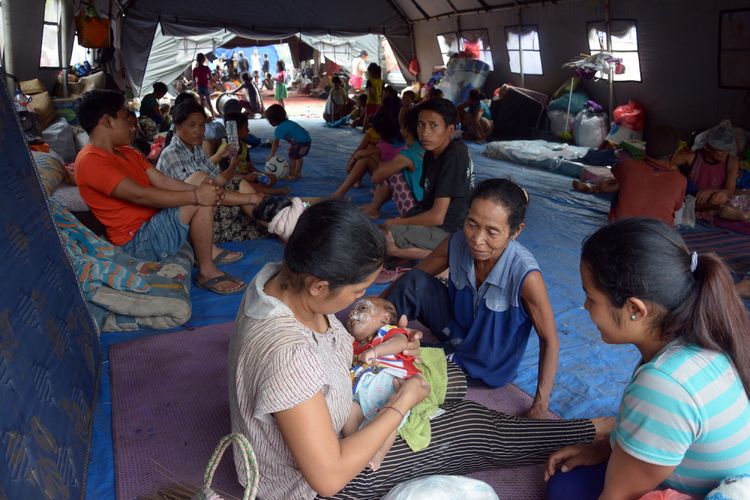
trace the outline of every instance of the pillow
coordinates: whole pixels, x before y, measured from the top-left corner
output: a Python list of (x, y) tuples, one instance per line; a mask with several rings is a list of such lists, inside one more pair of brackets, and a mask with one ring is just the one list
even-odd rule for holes
[(31, 151), (35, 166), (43, 189), (48, 199), (56, 187), (62, 182), (64, 175), (64, 169), (63, 164), (55, 154), (36, 151)]
[(81, 212), (90, 210), (88, 206), (80, 195), (79, 189), (75, 186), (67, 185), (63, 183), (55, 189), (50, 199), (59, 202), (63, 207), (72, 212)]

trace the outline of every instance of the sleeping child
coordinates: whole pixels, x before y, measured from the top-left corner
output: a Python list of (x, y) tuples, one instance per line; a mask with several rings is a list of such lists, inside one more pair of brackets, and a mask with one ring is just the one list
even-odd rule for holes
[(267, 196), (253, 209), (253, 218), (262, 225), (272, 234), (277, 235), (285, 244), (291, 235), (302, 212), (309, 206), (299, 198), (289, 198), (285, 196)]
[[(396, 390), (394, 383), (395, 379), (405, 379), (421, 372), (414, 364), (415, 358), (401, 353), (407, 347), (408, 331), (392, 325), (396, 323), (396, 312), (393, 304), (382, 298), (370, 297), (358, 300), (349, 314), (347, 328), (354, 338), (354, 359), (352, 367), (353, 389), (353, 406), (349, 418), (341, 431), (345, 437), (352, 434), (375, 417), (378, 411), (386, 407), (388, 402)], [(372, 470), (378, 470), (397, 435), (398, 428), (388, 438), (384, 444), (372, 458), (368, 464)], [(400, 427), (408, 420), (409, 412), (404, 417)]]

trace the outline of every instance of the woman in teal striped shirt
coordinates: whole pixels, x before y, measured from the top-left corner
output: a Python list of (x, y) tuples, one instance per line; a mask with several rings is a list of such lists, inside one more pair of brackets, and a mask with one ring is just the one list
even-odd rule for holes
[(548, 499), (636, 499), (654, 489), (669, 488), (701, 498), (726, 477), (750, 472), (750, 407), (747, 394), (750, 387), (750, 324), (747, 311), (735, 290), (729, 270), (715, 254), (691, 254), (677, 231), (658, 220), (633, 218), (620, 221), (600, 229), (584, 243), (581, 261), (581, 274), (586, 297), (585, 306), (605, 342), (612, 344), (634, 344), (643, 355), (625, 391), (610, 439), (587, 445), (566, 447), (550, 456), (546, 477), (554, 476), (548, 486)]

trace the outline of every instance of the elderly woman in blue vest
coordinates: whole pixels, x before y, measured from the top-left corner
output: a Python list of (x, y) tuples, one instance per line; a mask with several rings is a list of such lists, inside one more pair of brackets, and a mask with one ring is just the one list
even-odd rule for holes
[[(533, 404), (526, 414), (532, 418), (544, 418), (557, 369), (559, 345), (553, 313), (539, 267), (532, 254), (515, 240), (523, 229), (528, 196), (522, 188), (507, 179), (489, 179), (478, 185), (471, 198), (469, 211), (463, 229), (445, 240), (413, 270), (402, 278), (387, 295), (399, 313), (419, 320), (454, 353), (453, 360), (472, 378), (477, 379), (492, 387), (500, 387), (513, 380), (525, 350), (532, 325), (540, 337), (540, 352), (537, 389)], [(450, 273), (447, 287), (434, 277), (448, 268)]]

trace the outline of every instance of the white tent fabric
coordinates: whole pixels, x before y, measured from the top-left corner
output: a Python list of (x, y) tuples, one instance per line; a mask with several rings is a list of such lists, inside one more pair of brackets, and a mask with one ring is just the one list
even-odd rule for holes
[(319, 36), (301, 35), (301, 40), (313, 48), (319, 51), (322, 55), (349, 71), (353, 58), (357, 57), (363, 49), (371, 56), (371, 60), (375, 60), (375, 56), (379, 50), (379, 37), (376, 35), (367, 35), (355, 37), (341, 37), (330, 35)]
[(155, 34), (147, 64), (141, 84), (133, 87), (135, 93), (140, 96), (150, 92), (153, 84), (158, 81), (169, 83), (179, 76), (194, 61), (197, 54), (202, 52), (207, 54), (228, 41), (234, 36), (222, 30), (208, 35), (201, 35), (186, 37), (177, 37), (164, 34), (158, 24)]
[[(130, 82), (135, 94), (141, 96), (151, 91), (153, 83), (160, 81), (167, 83), (178, 77), (186, 68), (190, 66), (199, 52), (208, 53), (230, 41), (235, 35), (224, 30), (205, 35), (183, 36), (172, 36), (163, 32), (161, 25), (157, 26), (141, 83)], [(373, 55), (378, 53), (379, 37), (375, 35), (367, 35), (352, 37), (340, 37), (332, 35), (315, 36), (307, 35), (300, 35), (301, 40), (320, 52), (323, 56), (348, 69), (352, 60), (363, 50)]]
[(413, 55), (409, 21), (392, 0), (350, 0), (346, 2), (336, 2), (333, 8), (330, 2), (311, 2), (307, 0), (261, 0), (250, 3), (244, 0), (222, 0), (216, 5), (178, 0), (151, 0), (147, 2), (133, 2), (128, 6), (123, 25), (123, 49), (126, 69), (132, 86), (138, 89), (145, 86), (145, 71), (157, 25), (161, 26), (164, 35), (183, 37), (212, 35), (221, 30), (250, 39), (279, 39), (300, 34), (307, 36), (321, 37), (331, 35), (348, 37), (369, 34), (383, 34), (388, 38), (396, 56), (400, 58), (402, 63), (411, 59)]

